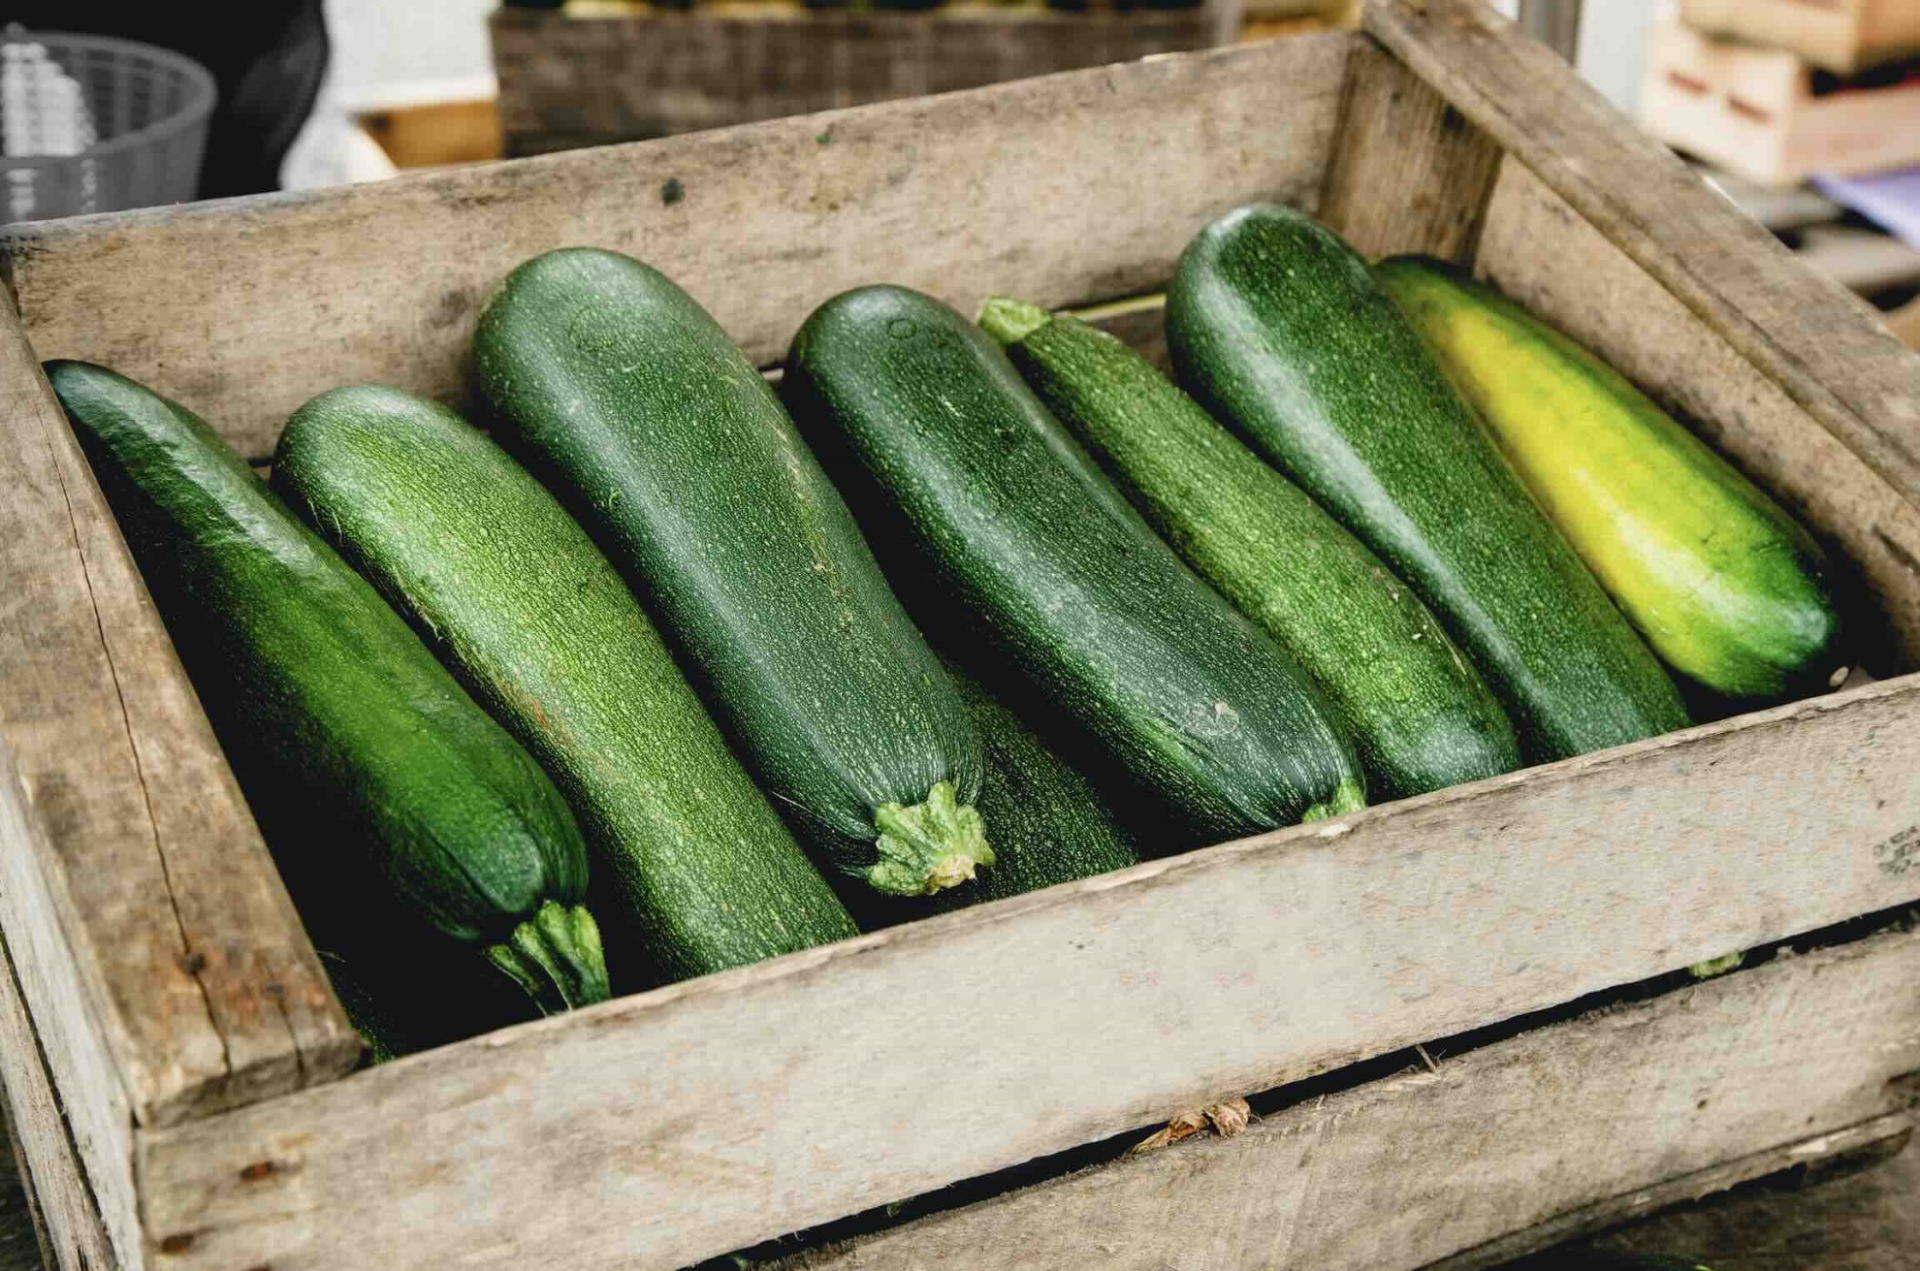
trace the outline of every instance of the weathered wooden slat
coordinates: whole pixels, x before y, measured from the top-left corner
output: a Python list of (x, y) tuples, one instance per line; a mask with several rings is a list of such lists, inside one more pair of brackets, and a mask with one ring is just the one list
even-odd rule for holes
[(811, 309), (848, 287), (884, 280), (926, 289), (969, 312), (995, 290), (1058, 306), (1150, 291), (1164, 280), (1183, 245), (1206, 221), (1255, 198), (1313, 206), (1321, 183), (1352, 35), (1336, 34), (1012, 83), (960, 94), (320, 192), (16, 226), (0, 232), (0, 267), (9, 271), (31, 339), (42, 357), (78, 357), (110, 365), (197, 409), (254, 458), (268, 454), (287, 414), (310, 395), (345, 382), (375, 381), (451, 399), (461, 395), (461, 365), (477, 313), (507, 271), (537, 252), (571, 244), (612, 247), (655, 263), (700, 299), (757, 362), (774, 362)]
[(1238, 34), (1238, 0), (1215, 0), (1203, 7), (1120, 13), (960, 6), (921, 12), (807, 10), (766, 4), (701, 7), (686, 12), (632, 7), (497, 10), (489, 19), (501, 114), (510, 154), (527, 155), (568, 148), (617, 143), (1009, 81), (1232, 43)]
[(1642, 133), (1544, 47), (1519, 36), (1510, 23), (1476, 0), (1372, 0), (1364, 14), (1366, 29), (1558, 195), (1819, 423), (1908, 497), (1920, 497), (1920, 356), (1902, 346), (1858, 299), (1799, 264), (1771, 234), (1726, 203), (1663, 146)]
[[(1159, 1120), (1208, 1096), (1256, 1090), (1920, 896), (1920, 735), (1905, 725), (1920, 699), (1917, 676), (1309, 826), (1182, 856), (490, 1035), (253, 1108), (142, 1137), (138, 1172), (150, 1239), (192, 1237), (172, 1268), (300, 1265), (349, 1229), (365, 1262), (397, 1269), (565, 1250), (574, 1268), (676, 1265)], [(596, 1212), (622, 1216), (583, 1232), (575, 1210), (552, 1202), (591, 1176)]]
[(15, 963), (4, 936), (0, 934), (0, 1080), (7, 1101), (9, 1139), (34, 1213), (34, 1227), (49, 1271), (116, 1271), (121, 1265), (103, 1228), (99, 1210), (74, 1144), (73, 1131), (42, 1054), (40, 1040), (28, 1016)]
[[(17, 975), (0, 992), (18, 991), (26, 1009), (40, 1013), (41, 1023), (3, 1041), (8, 1050), (5, 1073), (10, 1103), (37, 1161), (47, 1160), (56, 1180), (63, 1168), (61, 1141), (87, 1175), (91, 1201), (116, 1253), (137, 1254), (141, 1242), (133, 1169), (133, 1116), (122, 1072), (100, 1016), (105, 994), (73, 952), (67, 933), (77, 912), (62, 875), (48, 867), (53, 858), (42, 822), (24, 790), (9, 746), (0, 738), (0, 923)], [(46, 1210), (48, 1221), (60, 1220), (60, 1248), (94, 1249), (79, 1211), (64, 1205)], [(60, 1125), (42, 1115), (35, 1105), (51, 1103), (65, 1112)], [(51, 1090), (40, 1090), (33, 1065), (40, 1065)]]
[(1904, 933), (1772, 964), (1648, 1001), (1537, 1030), (1377, 1082), (1287, 1107), (1230, 1140), (1209, 1138), (1126, 1159), (775, 1264), (779, 1271), (834, 1267), (897, 1271), (949, 1265), (984, 1271), (1082, 1265), (1127, 1271), (1185, 1268), (1295, 1267), (1326, 1271), (1400, 1271), (1432, 1264), (1453, 1271), (1484, 1267), (1654, 1209), (1907, 1131), (1913, 1119), (1887, 1080), (1920, 1068), (1920, 935)]
[(1782, 388), (1758, 373), (1734, 348), (1522, 164), (1508, 160), (1491, 204), (1477, 262), (1478, 272), (1595, 352), (1668, 406), (1691, 418), (1701, 436), (1734, 460), (1837, 548), (1867, 585), (1857, 590), (1884, 615), (1900, 643), (1894, 647), (1879, 630), (1862, 633), (1862, 652), (1880, 673), (1920, 664), (1920, 509), (1811, 418)]
[(1471, 261), (1503, 152), (1450, 105), (1445, 98), (1370, 41), (1357, 47), (1352, 56), (1338, 134), (1321, 203), (1321, 218), (1369, 258), (1404, 252), (1424, 253), (1465, 264)]
[(1514, 1258), (1659, 1213), (1665, 1209), (1706, 1199), (1744, 1183), (1796, 1169), (1841, 1171), (1881, 1162), (1905, 1149), (1912, 1137), (1916, 1116), (1904, 1110), (1830, 1132), (1799, 1139), (1583, 1206), (1523, 1231), (1512, 1233), (1431, 1265), (1424, 1271), (1479, 1271), (1505, 1265)]
[[(45, 834), (21, 839), (16, 850), (49, 858), (19, 862), (21, 891), (0, 898), (8, 920), (47, 924), (99, 1012), (100, 1039), (113, 1055), (113, 1084), (139, 1122), (159, 1124), (325, 1080), (351, 1069), (357, 1049), (196, 699), (59, 407), (22, 336), (10, 304), (0, 295), (0, 383), (6, 386), (0, 450), (0, 567), (7, 581), (0, 604), (0, 727)], [(71, 999), (26, 987), (35, 1016), (69, 1008)]]

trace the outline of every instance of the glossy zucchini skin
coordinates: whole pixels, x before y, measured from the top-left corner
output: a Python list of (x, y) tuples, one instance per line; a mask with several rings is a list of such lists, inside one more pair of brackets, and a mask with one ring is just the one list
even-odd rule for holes
[(655, 980), (674, 980), (719, 971), (856, 934), (853, 922), (734, 755), (619, 574), (555, 499), (495, 444), (446, 407), (398, 390), (355, 386), (324, 393), (296, 411), (274, 457), (274, 488), (400, 611), (473, 696), (537, 758), (567, 798), (596, 853), (596, 873), (620, 898), (617, 912), (600, 906), (604, 924), (624, 923), (645, 951)]
[(1321, 687), (1351, 736), (1375, 802), (1404, 797), (1511, 771), (1522, 762), (1513, 728), (1479, 674), (1410, 589), (1302, 491), (1252, 453), (1140, 355), (1107, 334), (1071, 317), (990, 299), (981, 324), (1005, 343), (1012, 362), (1053, 413), (1084, 444), (1143, 515), (1192, 568), (1273, 638)]
[(602, 999), (608, 991), (597, 931), (581, 902), (588, 882), (588, 852), (566, 803), (536, 762), (469, 697), (377, 593), (284, 506), (233, 449), (188, 410), (107, 369), (76, 362), (53, 362), (46, 369), (238, 777), (289, 874), (350, 892), (371, 887), (392, 893), (410, 913), (457, 941), (480, 948), (549, 1010)]
[(1474, 662), (1506, 707), (1528, 761), (1543, 763), (1684, 728), (1689, 719), (1676, 686), (1530, 495), (1364, 262), (1338, 236), (1295, 210), (1264, 204), (1239, 209), (1207, 227), (1184, 252), (1167, 296), (1168, 340), (1180, 381), (1201, 404), (1302, 487), (1417, 592)]
[(917, 894), (962, 881), (993, 858), (972, 803), (981, 780), (982, 743), (945, 672), (889, 589), (844, 503), (796, 432), (772, 389), (708, 314), (663, 274), (631, 258), (599, 250), (567, 249), (539, 257), (514, 270), (481, 318), (472, 351), (475, 383), (498, 417), (506, 444), (536, 469), (626, 575), (702, 695), (767, 792), (836, 867), (890, 893)]
[(945, 304), (909, 289), (877, 285), (842, 294), (815, 311), (795, 337), (784, 384), (802, 431), (833, 452), (873, 533), (899, 537), (909, 559), (894, 575), (905, 586), (942, 592), (1037, 692), (1070, 718), (1140, 787), (1216, 840), (1349, 811), (1363, 802), (1364, 779), (1321, 694), (1273, 643), (1181, 564), (1029, 391), (995, 342)]
[(1375, 276), (1408, 316), (1455, 385), (1474, 407), (1534, 496), (1654, 650), (1676, 671), (1721, 697), (1765, 701), (1824, 689), (1845, 673), (1841, 621), (1824, 552), (1807, 532), (1752, 483), (1600, 359), (1502, 295), (1438, 261), (1404, 256), (1375, 265)]

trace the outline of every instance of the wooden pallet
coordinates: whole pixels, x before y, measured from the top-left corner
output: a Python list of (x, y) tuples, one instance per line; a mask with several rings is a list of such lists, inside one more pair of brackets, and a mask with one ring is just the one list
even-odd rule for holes
[(1857, 174), (1900, 168), (1920, 162), (1920, 76), (1887, 87), (1850, 89), (1816, 96), (1809, 67), (1794, 53), (1717, 40), (1671, 21), (1650, 31), (1641, 99), (1642, 124), (1666, 142), (1763, 184), (1794, 185), (1815, 172)]
[(1909, 0), (1682, 0), (1681, 13), (1685, 23), (1707, 34), (1741, 39), (1755, 44), (1792, 51), (1816, 65), (1841, 73), (1851, 73), (1881, 63), (1920, 54), (1920, 6)]
[[(1144, 1129), (1194, 1104), (1289, 1084), (1920, 899), (1920, 595), (1920, 362), (1839, 286), (1812, 273), (1511, 26), (1464, 0), (1377, 0), (1366, 28), (683, 137), (322, 191), (0, 230), (0, 429), (0, 735), (19, 775), (0, 782), (0, 932), (17, 974), (0, 982), (3, 1076), (62, 1268), (672, 1267)], [(1425, 250), (1467, 262), (1675, 407), (1825, 538), (1867, 595), (1860, 646), (1883, 682), (898, 928), (492, 1034), (365, 1072), (334, 1000), (37, 361), (79, 355), (114, 365), (197, 408), (250, 456), (265, 456), (290, 409), (331, 384), (367, 380), (460, 400), (462, 355), (485, 297), (514, 263), (558, 244), (601, 244), (655, 261), (701, 298), (754, 360), (771, 364), (811, 307), (849, 285), (888, 278), (970, 308), (997, 290), (1063, 306), (1152, 293), (1200, 224), (1261, 197), (1317, 211), (1367, 251)], [(1208, 1240), (1199, 1267), (1253, 1256), (1277, 1184), (1301, 1250), (1354, 1247), (1381, 1269), (1483, 1255), (1522, 1226), (1567, 1231), (1645, 1188), (1666, 1196), (1905, 1126), (1920, 1018), (1911, 936), (1896, 934), (1733, 975), (1647, 1007), (1485, 1046), (1433, 1081), (1354, 1087), (1345, 1123), (1276, 1112), (1274, 1128), (1104, 1169), (1115, 1198), (1158, 1195)], [(1001, 1202), (995, 1241), (1095, 1221), (1072, 1181)], [(900, 1232), (873, 1259), (968, 1262), (960, 1244)], [(1435, 1179), (1439, 1158), (1396, 1153), (1427, 1138), (1455, 1145), (1457, 1178)], [(1346, 1152), (1332, 1175), (1296, 1155), (1308, 1137)], [(1617, 1107), (1622, 1129), (1553, 1111)], [(1150, 1248), (1126, 1212), (1111, 1215), (1128, 1248)], [(1757, 1038), (1768, 1056), (1764, 1080), (1738, 1059)], [(1151, 339), (1151, 306), (1126, 319)]]

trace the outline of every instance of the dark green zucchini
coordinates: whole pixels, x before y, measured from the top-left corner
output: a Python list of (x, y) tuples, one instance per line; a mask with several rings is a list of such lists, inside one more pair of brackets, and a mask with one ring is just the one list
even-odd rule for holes
[(834, 298), (808, 317), (789, 352), (785, 384), (802, 430), (841, 457), (849, 482), (864, 487), (875, 535), (897, 536), (912, 554), (894, 577), (917, 590), (946, 592), (1036, 691), (1052, 701), (1139, 784), (1197, 829), (1218, 839), (1350, 811), (1364, 801), (1360, 772), (1321, 695), (1273, 643), (1181, 564), (1033, 396), (995, 343), (947, 305), (898, 287), (866, 287)]
[(1007, 300), (988, 300), (980, 325), (1004, 343), (1014, 364), (1054, 414), (1092, 453), (1135, 505), (1190, 566), (1265, 631), (1313, 677), (1343, 719), (1376, 801), (1404, 797), (1511, 771), (1521, 764), (1513, 729), (1492, 692), (1424, 606), (1373, 554), (1294, 485), (1250, 452), (1141, 356), (1109, 335), (1077, 320)]
[(839, 868), (890, 894), (921, 894), (968, 879), (993, 857), (973, 802), (981, 778), (982, 744), (947, 674), (893, 596), (843, 502), (799, 438), (771, 388), (702, 308), (661, 273), (617, 253), (581, 249), (552, 252), (516, 269), (481, 318), (472, 357), (477, 386), (501, 419), (507, 443), (534, 464), (627, 576), (767, 791)]
[(553, 497), (496, 445), (444, 406), (390, 388), (335, 389), (306, 404), (290, 419), (274, 458), (274, 488), (386, 596), (477, 699), (540, 761), (568, 799), (596, 852), (596, 872), (616, 887), (621, 911), (661, 977), (680, 980), (857, 934), (850, 918), (736, 759), (619, 574)]
[(1366, 264), (1339, 237), (1301, 213), (1270, 204), (1239, 209), (1206, 228), (1182, 256), (1166, 302), (1169, 346), (1182, 382), (1204, 406), (1290, 476), (1409, 583), (1471, 656), (1508, 709), (1528, 759), (1540, 763), (1684, 728), (1688, 717), (1675, 685), (1525, 489)]
[(935, 908), (952, 908), (971, 903), (1000, 899), (1124, 868), (1140, 862), (1133, 835), (1096, 783), (1046, 744), (1020, 712), (991, 693), (984, 684), (950, 665), (950, 670), (986, 742), (986, 766), (978, 806), (982, 816), (996, 827), (996, 866), (967, 885), (941, 893), (932, 901)]
[(565, 801), (533, 759), (472, 700), (373, 589), (282, 505), (233, 449), (189, 411), (110, 371), (81, 362), (53, 362), (46, 369), (255, 812), (277, 830), (272, 843), (288, 872), (351, 891), (374, 885), (373, 870), (409, 911), (455, 940), (479, 947), (548, 1010), (584, 1004), (608, 995), (598, 930), (581, 901), (589, 879), (587, 850)]

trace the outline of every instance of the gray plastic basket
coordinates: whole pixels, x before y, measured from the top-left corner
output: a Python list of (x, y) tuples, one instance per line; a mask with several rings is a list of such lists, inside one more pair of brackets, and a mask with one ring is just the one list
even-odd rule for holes
[(16, 26), (0, 32), (0, 223), (125, 209), (193, 199), (217, 89), (211, 76), (199, 63), (164, 49), (116, 38), (56, 33), (27, 33)]

